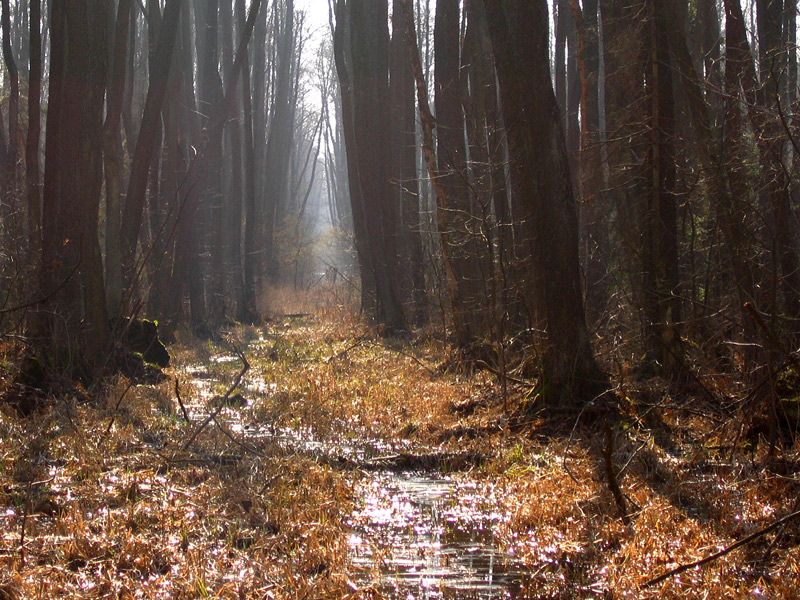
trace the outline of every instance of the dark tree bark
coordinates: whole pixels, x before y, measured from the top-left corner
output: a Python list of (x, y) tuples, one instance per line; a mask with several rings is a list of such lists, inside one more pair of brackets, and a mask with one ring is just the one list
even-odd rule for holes
[(102, 133), (107, 53), (105, 0), (52, 0), (52, 47), (46, 147), (46, 161), (43, 215), (43, 251), (41, 277), (42, 295), (50, 298), (40, 332), (47, 338), (52, 358), (57, 361), (77, 356), (77, 366), (92, 369), (99, 361), (107, 347), (109, 333), (103, 279), (103, 269), (97, 232), (102, 178)]
[[(352, 87), (352, 143), (348, 145), (348, 164), (354, 167), (361, 189), (362, 207), (355, 206), (359, 196), (352, 196), (354, 221), (358, 219), (357, 212), (362, 211), (364, 228), (356, 227), (356, 237), (360, 233), (366, 237), (362, 244), (367, 249), (376, 295), (376, 314), (378, 321), (390, 331), (403, 330), (405, 322), (397, 286), (396, 223), (392, 221), (389, 138), (389, 54), (388, 7), (385, 1), (351, 0), (346, 6), (350, 19), (349, 41), (340, 48), (349, 55), (349, 83)], [(350, 153), (356, 153), (351, 164)], [(351, 175), (351, 195), (354, 188)]]
[(211, 259), (208, 265), (209, 277), (208, 287), (209, 317), (212, 324), (217, 325), (223, 321), (226, 312), (223, 253), (222, 136), (210, 135), (210, 128), (214, 109), (218, 110), (222, 103), (223, 97), (222, 83), (219, 72), (219, 0), (205, 0), (195, 5), (197, 24), (197, 54), (200, 65), (198, 70), (199, 108), (204, 137), (207, 141), (208, 162), (200, 183), (203, 192), (201, 196), (208, 209), (209, 246)]
[(542, 358), (542, 394), (549, 402), (566, 402), (591, 399), (606, 387), (606, 380), (594, 360), (585, 320), (579, 268), (577, 218), (564, 139), (557, 105), (550, 78), (548, 55), (548, 15), (545, 0), (485, 0), (484, 4), (495, 53), (502, 102), (509, 137), (510, 165), (515, 201), (523, 205), (528, 231), (526, 243), (531, 258), (532, 274), (526, 289), (544, 326), (540, 351)]
[[(230, 195), (225, 207), (223, 219), (224, 227), (224, 241), (225, 281), (232, 287), (233, 315), (240, 316), (244, 310), (244, 289), (241, 250), (242, 246), (243, 166), (243, 155), (241, 118), (242, 96), (243, 85), (239, 84), (234, 92), (236, 105), (232, 117), (227, 126), (227, 147), (230, 151), (230, 166), (231, 170)], [(233, 78), (234, 45), (233, 34), (234, 29), (233, 0), (223, 0), (220, 9), (223, 45), (223, 72), (226, 82)], [(249, 62), (243, 66), (243, 73), (247, 72), (247, 81), (249, 85)]]
[(581, 94), (581, 111), (580, 174), (578, 186), (580, 193), (580, 222), (582, 230), (581, 241), (587, 316), (590, 322), (596, 322), (604, 313), (608, 303), (607, 274), (609, 256), (608, 215), (610, 211), (603, 188), (602, 155), (602, 141), (600, 133), (599, 80), (600, 44), (597, 0), (584, 0), (582, 11), (577, 0), (570, 0), (576, 24), (579, 50), (578, 58)]
[[(122, 140), (120, 127), (124, 96), (126, 54), (129, 44), (128, 35), (133, 7), (133, 0), (121, 0), (118, 6), (112, 44), (106, 117), (103, 133), (106, 209), (106, 236), (105, 240), (107, 305), (110, 315), (119, 315), (122, 307), (122, 280), (120, 238), (121, 226), (121, 182), (123, 166), (123, 157)], [(108, 13), (113, 20), (113, 8), (109, 4)]]
[(649, 21), (650, 63), (647, 75), (650, 100), (650, 121), (651, 141), (648, 159), (651, 175), (651, 191), (642, 216), (643, 241), (642, 260), (644, 284), (645, 339), (646, 353), (665, 375), (674, 380), (685, 377), (685, 367), (679, 322), (681, 323), (678, 264), (678, 235), (676, 185), (675, 134), (672, 66), (666, 29), (668, 24), (651, 10)]
[[(6, 197), (5, 201), (11, 205), (10, 223), (4, 223), (6, 229), (10, 230), (13, 238), (21, 234), (20, 228), (21, 224), (19, 213), (22, 208), (19, 195), (20, 151), (19, 138), (19, 75), (14, 54), (11, 43), (11, 24), (9, 0), (2, 0), (2, 10), (3, 56), (9, 80), (10, 88), (8, 111), (8, 153), (6, 167), (6, 171), (3, 175), (5, 182), (4, 188)], [(12, 240), (15, 244), (18, 240)]]
[(781, 275), (776, 292), (782, 296), (782, 311), (793, 320), (800, 318), (800, 269), (794, 240), (793, 211), (783, 158), (783, 148), (785, 141), (781, 113), (787, 112), (787, 106), (781, 106), (781, 93), (787, 86), (787, 48), (795, 45), (795, 40), (785, 40), (782, 27), (784, 20), (784, 0), (758, 0), (758, 35), (760, 58), (760, 79), (759, 110), (750, 109), (751, 121), (754, 126), (761, 155), (762, 183), (762, 203), (767, 217), (768, 247), (773, 247), (773, 262)]
[(399, 221), (400, 225), (398, 251), (403, 267), (402, 279), (403, 303), (410, 305), (411, 320), (418, 325), (423, 324), (426, 298), (419, 206), (419, 188), (416, 169), (417, 164), (415, 123), (416, 117), (414, 94), (414, 76), (408, 57), (407, 31), (401, 13), (400, 0), (394, 0), (392, 15), (392, 32), (390, 52), (391, 133), (392, 171), (391, 176), (394, 192), (393, 204), (399, 208)]
[[(196, 118), (198, 112), (192, 109), (194, 102), (193, 70), (190, 52), (184, 52), (182, 68), (184, 79), (183, 102), (185, 109), (183, 113), (183, 127), (192, 140), (196, 140), (195, 153), (191, 158), (191, 163), (180, 190), (181, 214), (177, 236), (176, 258), (169, 302), (171, 309), (176, 312), (180, 305), (185, 284), (188, 288), (191, 312), (191, 326), (196, 335), (207, 338), (210, 334), (206, 320), (206, 309), (200, 260), (201, 242), (197, 226), (198, 200), (200, 185), (208, 168), (211, 147), (221, 143), (225, 124), (235, 107), (235, 91), (259, 11), (262, 4), (261, 0), (255, 0), (251, 4), (247, 19), (243, 26), (230, 78), (226, 82), (220, 102), (209, 108), (209, 120), (202, 140)], [(181, 36), (183, 40), (191, 39), (188, 5), (181, 14)]]
[(292, 68), (293, 50), (295, 46), (294, 10), (293, 0), (285, 0), (283, 14), (278, 18), (279, 27), (276, 43), (276, 75), (273, 111), (266, 148), (265, 199), (265, 206), (263, 226), (263, 265), (270, 281), (276, 281), (278, 274), (277, 258), (274, 246), (275, 242), (275, 230), (279, 222), (279, 215), (288, 198), (291, 146), (294, 125), (292, 116), (295, 99), (292, 93), (294, 72)]
[(26, 146), (26, 177), (28, 224), (31, 250), (29, 264), (34, 266), (37, 261), (41, 243), (41, 188), (40, 181), (39, 148), (41, 133), (41, 116), (40, 111), (42, 80), (42, 44), (40, 28), (41, 24), (41, 0), (30, 0), (30, 56), (29, 79), (28, 108), (28, 126)]
[(487, 242), (490, 238), (488, 214), (471, 202), (468, 186), (460, 52), (460, 29), (459, 2), (455, 0), (438, 0), (434, 27), (436, 128), (437, 136), (437, 175), (447, 202), (438, 209), (438, 227), (444, 253), (448, 264), (453, 271), (455, 286), (451, 293), (455, 342), (468, 356), (484, 344), (490, 330), (491, 311), (488, 301), (490, 294), (486, 286), (493, 276), (487, 269)]
[(336, 7), (336, 26), (334, 34), (334, 50), (337, 73), (339, 78), (342, 102), (342, 123), (345, 146), (351, 210), (353, 220), (354, 242), (356, 248), (361, 285), (361, 310), (373, 315), (376, 311), (374, 270), (372, 264), (372, 258), (368, 241), (367, 228), (364, 210), (363, 192), (359, 176), (358, 158), (355, 149), (358, 143), (356, 138), (354, 94), (350, 45), (352, 20), (350, 11), (345, 0), (338, 0)]
[[(727, 256), (737, 294), (744, 339), (749, 344), (758, 340), (758, 331), (744, 307), (746, 302), (754, 302), (757, 286), (750, 261), (750, 250), (746, 220), (747, 175), (740, 135), (742, 131), (739, 116), (741, 109), (737, 99), (726, 111), (726, 127), (731, 129), (726, 155), (720, 160), (717, 155), (717, 143), (713, 136), (712, 121), (700, 77), (691, 58), (687, 45), (682, 15), (672, 5), (656, 4), (657, 12), (665, 27), (684, 97), (686, 112), (697, 141), (697, 159), (707, 177), (707, 183), (713, 210), (719, 223), (724, 239)], [(747, 94), (747, 86), (742, 86), (738, 74), (740, 68), (753, 68), (749, 53), (736, 39), (744, 34), (744, 20), (729, 14), (726, 25), (727, 41), (726, 79), (731, 89), (742, 89)], [(735, 4), (726, 0), (726, 11)], [(739, 17), (741, 17), (741, 7), (736, 3)]]
[(136, 253), (142, 222), (150, 168), (152, 161), (152, 155), (160, 137), (161, 125), (161, 111), (166, 93), (174, 46), (180, 21), (181, 0), (167, 0), (156, 53), (157, 59), (151, 67), (150, 81), (142, 119), (131, 166), (131, 172), (122, 220), (121, 241), (121, 253), (123, 280), (123, 287), (130, 289), (135, 279)]
[[(241, 92), (244, 117), (244, 209), (243, 272), (243, 303), (237, 316), (241, 322), (254, 323), (257, 319), (255, 288), (255, 275), (257, 222), (256, 197), (256, 178), (254, 138), (254, 122), (249, 55), (245, 55), (243, 67)], [(245, 25), (245, 11), (244, 0), (236, 0), (236, 17), (240, 27)], [(263, 17), (256, 26), (258, 33), (264, 21)]]

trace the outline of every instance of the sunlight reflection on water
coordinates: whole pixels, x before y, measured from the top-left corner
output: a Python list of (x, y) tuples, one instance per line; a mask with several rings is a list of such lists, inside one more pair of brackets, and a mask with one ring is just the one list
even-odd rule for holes
[[(386, 597), (399, 600), (436, 600), (454, 598), (465, 599), (508, 600), (525, 598), (525, 587), (531, 576), (522, 568), (513, 555), (499, 551), (493, 529), (507, 516), (498, 509), (501, 500), (472, 484), (467, 484), (438, 473), (380, 472), (364, 472), (364, 478), (357, 489), (361, 507), (350, 519), (352, 531), (348, 541), (356, 580), (359, 584), (378, 588)], [(310, 427), (287, 428), (243, 421), (240, 411), (226, 409), (219, 416), (234, 433), (253, 439), (270, 439), (289, 452), (319, 456), (338, 457), (357, 462), (412, 449), (408, 439), (389, 443), (372, 440), (324, 441), (318, 439)], [(192, 420), (199, 420), (207, 414), (218, 380), (200, 369), (190, 369), (190, 383), (196, 390), (194, 401), (186, 404)], [(280, 392), (279, 385), (255, 378), (242, 384), (248, 396), (268, 397)], [(222, 356), (212, 359), (217, 363), (228, 362), (231, 357)]]
[(374, 585), (391, 598), (410, 600), (453, 598), (507, 599), (519, 597), (524, 587), (525, 574), (513, 557), (498, 550), (493, 531), (495, 526), (503, 517), (500, 513), (485, 506), (485, 497), (475, 486), (463, 485), (441, 475), (403, 473), (377, 473), (372, 475), (358, 488), (364, 505), (351, 519), (352, 533), (349, 539), (353, 565), (361, 574), (357, 577), (362, 583)]

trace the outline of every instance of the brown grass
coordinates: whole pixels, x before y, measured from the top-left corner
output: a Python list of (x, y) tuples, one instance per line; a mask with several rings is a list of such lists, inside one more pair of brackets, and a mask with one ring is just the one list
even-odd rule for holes
[[(530, 598), (795, 598), (800, 587), (800, 524), (793, 522), (712, 563), (645, 589), (643, 583), (675, 566), (710, 555), (796, 509), (799, 491), (797, 446), (767, 457), (765, 444), (748, 454), (739, 435), (742, 413), (726, 417), (699, 399), (683, 406), (656, 382), (627, 383), (621, 396), (625, 418), (614, 426), (614, 464), (631, 520), (626, 526), (608, 487), (602, 461), (605, 441), (600, 427), (538, 417), (521, 428), (508, 416), (491, 375), (483, 373), (468, 375), (443, 371), (448, 348), (436, 339), (384, 340), (352, 314), (334, 310), (311, 318), (286, 318), (261, 329), (239, 327), (231, 335), (251, 363), (241, 391), (251, 406), (221, 415), (240, 414), (243, 422), (302, 432), (319, 440), (363, 442), (375, 439), (408, 450), (476, 451), (490, 458), (484, 465), (458, 476), (478, 483), (506, 517), (497, 526), (502, 544), (526, 565), (531, 575)], [(109, 384), (104, 398), (87, 399), (82, 392), (50, 399), (48, 408), (23, 419), (3, 405), (0, 417), (0, 598), (379, 598), (377, 591), (352, 584), (347, 563), (346, 521), (354, 502), (354, 474), (294, 453), (267, 439), (236, 444), (237, 434), (211, 423), (186, 452), (181, 448), (197, 425), (183, 422), (170, 381), (158, 386), (133, 386), (121, 378)], [(173, 351), (183, 401), (200, 405), (227, 388), (241, 364), (214, 359), (232, 353), (226, 346), (200, 342), (184, 335)], [(200, 369), (217, 378), (203, 398), (195, 385)], [(513, 408), (529, 390), (514, 388), (509, 404)]]

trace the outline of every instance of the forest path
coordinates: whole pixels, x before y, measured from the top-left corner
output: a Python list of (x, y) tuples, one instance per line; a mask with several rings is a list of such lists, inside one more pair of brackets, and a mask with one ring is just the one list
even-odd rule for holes
[[(212, 349), (202, 362), (184, 367), (194, 391), (186, 407), (195, 422), (201, 422), (210, 411), (221, 410), (217, 421), (244, 445), (274, 445), (286, 453), (304, 456), (343, 471), (353, 486), (353, 511), (344, 519), (350, 530), (347, 540), (348, 576), (355, 589), (374, 589), (388, 598), (523, 598), (525, 572), (516, 558), (501, 550), (495, 528), (509, 517), (497, 492), (471, 475), (482, 455), (445, 444), (431, 445), (431, 435), (409, 436), (419, 428), (414, 419), (424, 420), (431, 415), (409, 413), (419, 398), (392, 394), (392, 383), (422, 393), (422, 405), (429, 410), (444, 399), (443, 411), (451, 400), (440, 397), (433, 403), (423, 380), (438, 387), (449, 382), (450, 392), (473, 394), (477, 390), (453, 376), (437, 373), (425, 362), (431, 357), (400, 342), (372, 339), (360, 334), (354, 338), (319, 334), (320, 325), (307, 318), (291, 318), (265, 328), (239, 348), (253, 367), (227, 401), (230, 406), (220, 407), (225, 400), (219, 393), (231, 371), (242, 364), (235, 354)], [(324, 382), (335, 379), (338, 393), (333, 397)], [(387, 414), (376, 414), (376, 402), (382, 405)], [(400, 419), (391, 423), (392, 406)], [(394, 367), (380, 368), (388, 359)]]

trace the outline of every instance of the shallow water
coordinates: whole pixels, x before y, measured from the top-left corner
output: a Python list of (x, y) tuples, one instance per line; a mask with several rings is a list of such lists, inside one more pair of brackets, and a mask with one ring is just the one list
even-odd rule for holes
[(419, 473), (368, 473), (358, 489), (362, 501), (361, 508), (350, 518), (353, 529), (349, 542), (356, 579), (363, 585), (372, 585), (389, 597), (406, 600), (452, 598), (504, 599), (521, 597), (524, 586), (525, 574), (513, 556), (500, 552), (493, 531), (496, 524), (504, 518), (475, 486), (458, 482), (441, 474)]
[[(352, 566), (350, 576), (359, 586), (372, 586), (389, 598), (400, 600), (477, 599), (512, 599), (525, 598), (526, 573), (514, 556), (499, 551), (494, 529), (507, 516), (498, 509), (503, 503), (491, 493), (441, 473), (431, 472), (385, 472), (363, 471), (363, 478), (357, 486), (358, 507), (349, 520), (352, 532), (348, 540)], [(345, 443), (318, 440), (311, 429), (276, 429), (267, 425), (244, 424), (238, 410), (226, 409), (218, 416), (235, 432), (251, 439), (271, 439), (288, 452), (331, 458), (342, 458), (357, 462), (401, 451), (412, 451), (406, 442), (397, 446), (369, 440), (356, 440)], [(214, 380), (204, 375), (201, 368), (193, 368), (191, 382), (196, 389), (198, 402), (187, 406), (192, 420), (205, 418)], [(276, 393), (277, 386), (250, 382), (244, 384), (249, 401)]]

